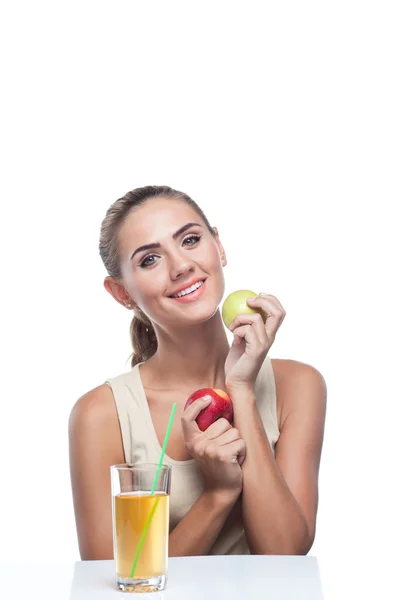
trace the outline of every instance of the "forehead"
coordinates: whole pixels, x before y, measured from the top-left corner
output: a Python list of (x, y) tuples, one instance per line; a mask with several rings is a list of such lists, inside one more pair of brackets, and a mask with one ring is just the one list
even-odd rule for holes
[(177, 230), (188, 222), (193, 221), (203, 224), (203, 221), (196, 211), (184, 201), (176, 199), (155, 198), (147, 201), (141, 206), (132, 210), (126, 219), (120, 231), (119, 242), (120, 249), (122, 253), (129, 252), (134, 245), (136, 247), (147, 243), (158, 242), (162, 243), (163, 238), (168, 238)]

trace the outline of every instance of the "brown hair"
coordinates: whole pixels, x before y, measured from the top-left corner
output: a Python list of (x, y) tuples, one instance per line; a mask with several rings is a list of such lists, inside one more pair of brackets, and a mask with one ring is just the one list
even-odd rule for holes
[[(116, 201), (109, 208), (101, 225), (99, 248), (101, 258), (109, 276), (116, 280), (122, 280), (122, 275), (120, 266), (119, 245), (119, 237), (121, 229), (127, 217), (133, 210), (152, 198), (159, 197), (182, 200), (192, 207), (203, 220), (211, 234), (215, 237), (215, 233), (205, 215), (198, 205), (186, 194), (166, 186), (147, 186), (132, 190)], [(136, 306), (130, 328), (130, 335), (133, 351), (131, 362), (132, 367), (138, 363), (145, 361), (155, 354), (157, 347), (157, 340), (154, 328), (149, 318)]]

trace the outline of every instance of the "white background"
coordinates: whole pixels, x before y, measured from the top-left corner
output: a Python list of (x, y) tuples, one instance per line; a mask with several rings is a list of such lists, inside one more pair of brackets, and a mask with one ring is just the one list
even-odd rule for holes
[(269, 356), (294, 359), (314, 365), (324, 375), (328, 390), (328, 410), (320, 476), (320, 499), (316, 540), (310, 553), (319, 557), (323, 576), (334, 582), (334, 559), (345, 556), (347, 585), (357, 585), (350, 571), (374, 556), (376, 580), (384, 580), (399, 548), (398, 483), (399, 351), (398, 231), (400, 104), (399, 71), (399, 16), (396, 2), (355, 2), (350, 0), (331, 2), (23, 2), (3, 3), (0, 10), (1, 80), (1, 154), (2, 358), (0, 559), (79, 560), (69, 476), (67, 424), (71, 408), (80, 395), (129, 368), (129, 315), (103, 288), (104, 269), (97, 251), (100, 224), (109, 205), (129, 190), (142, 185), (167, 184), (190, 194), (218, 229), (227, 253), (226, 293), (243, 287), (276, 295), (288, 314)]

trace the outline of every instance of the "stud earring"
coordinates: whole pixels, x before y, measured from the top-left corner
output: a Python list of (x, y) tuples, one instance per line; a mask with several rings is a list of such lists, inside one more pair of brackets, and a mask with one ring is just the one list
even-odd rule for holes
[(127, 308), (131, 308), (132, 306), (133, 305), (129, 303), (127, 304), (126, 305)]

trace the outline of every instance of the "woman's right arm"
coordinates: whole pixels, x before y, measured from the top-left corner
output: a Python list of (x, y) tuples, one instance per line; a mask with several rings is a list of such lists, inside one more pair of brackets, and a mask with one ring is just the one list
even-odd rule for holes
[(113, 559), (112, 504), (110, 465), (120, 464), (125, 462), (122, 440), (117, 412), (111, 388), (106, 383), (83, 395), (75, 404), (69, 418), (69, 448), (71, 480), (76, 524), (81, 560), (102, 560)]

